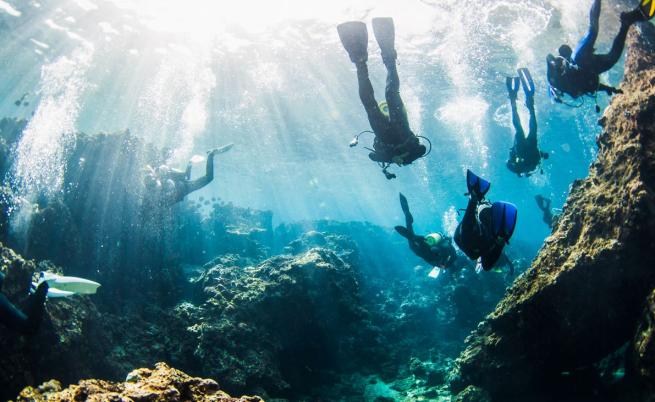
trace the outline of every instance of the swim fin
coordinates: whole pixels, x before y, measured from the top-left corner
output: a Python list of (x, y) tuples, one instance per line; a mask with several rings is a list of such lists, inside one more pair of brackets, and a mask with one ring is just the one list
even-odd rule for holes
[(352, 62), (356, 64), (366, 62), (368, 58), (368, 52), (367, 48), (368, 42), (368, 33), (365, 23), (358, 21), (352, 21), (337, 25), (337, 29), (340, 39)]
[[(399, 193), (399, 195), (401, 207), (406, 217), (407, 217), (408, 213), (411, 218), (410, 210), (409, 212), (408, 202), (405, 196), (401, 193)], [(410, 219), (411, 223), (413, 223), (413, 219)]]
[(535, 85), (530, 73), (527, 68), (519, 68), (517, 71), (523, 87), (526, 97), (533, 97), (535, 92)]
[(402, 236), (408, 239), (410, 239), (411, 234), (407, 228), (402, 226), (395, 226), (394, 229)]
[(482, 200), (490, 188), (490, 183), (484, 179), (481, 178), (475, 174), (471, 171), (467, 169), (467, 186), (469, 194), (476, 197), (478, 200)]
[[(95, 294), (97, 290), (101, 285), (96, 282), (82, 278), (63, 276), (48, 272), (42, 272), (39, 282), (47, 282), (54, 296), (56, 291), (71, 292), (75, 294)], [(49, 290), (49, 297), (51, 292)]]
[(395, 62), (397, 55), (395, 48), (395, 29), (393, 19), (389, 17), (385, 17), (383, 18), (373, 18), (372, 23), (375, 38), (381, 50), (381, 55), (384, 63)]
[(518, 91), (520, 86), (520, 78), (518, 77), (506, 77), (506, 85), (508, 92), (510, 100), (516, 100)]
[(507, 202), (495, 202), (492, 206), (492, 216), (493, 232), (494, 236), (502, 238), (507, 243), (508, 243), (514, 232), (517, 220), (517, 209), (515, 205)]
[(646, 20), (648, 20), (652, 19), (655, 15), (655, 0), (643, 0), (641, 1), (640, 10)]

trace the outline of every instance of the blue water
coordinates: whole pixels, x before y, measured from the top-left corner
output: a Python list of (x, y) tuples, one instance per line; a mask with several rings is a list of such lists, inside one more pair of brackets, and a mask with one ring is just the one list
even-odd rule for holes
[[(408, 198), (420, 231), (455, 229), (456, 209), (466, 206), (464, 173), (468, 167), (493, 182), (489, 198), (514, 202), (521, 210), (513, 245), (534, 254), (549, 232), (533, 199), (537, 193), (552, 198), (554, 207), (562, 207), (571, 181), (585, 176), (596, 150), (594, 139), (599, 132), (593, 99), (576, 109), (551, 104), (546, 94), (544, 58), (562, 43), (574, 44), (586, 31), (590, 1), (552, 0), (492, 0), (472, 10), (462, 1), (334, 1), (323, 4), (299, 1), (258, 2), (250, 0), (228, 5), (210, 1), (175, 2), (171, 1), (81, 0), (60, 1), (0, 0), (0, 116), (32, 118), (24, 136), (17, 168), (28, 184), (55, 192), (61, 187), (61, 170), (74, 130), (90, 133), (126, 130), (172, 152), (170, 163), (182, 169), (189, 158), (217, 145), (234, 142), (234, 150), (217, 158), (216, 180), (190, 198), (217, 196), (236, 205), (273, 211), (275, 223), (322, 219), (367, 221), (389, 227), (402, 222), (397, 194), (402, 191)], [(388, 182), (362, 148), (371, 138), (363, 137), (359, 148), (347, 147), (354, 134), (370, 128), (357, 95), (355, 72), (339, 42), (335, 27), (340, 22), (354, 19), (369, 22), (375, 16), (395, 17), (401, 91), (414, 132), (429, 138), (434, 148), (430, 155), (408, 167), (392, 169), (399, 177)], [(536, 79), (540, 146), (552, 156), (543, 166), (544, 173), (519, 179), (504, 167), (513, 138), (504, 79), (519, 67), (529, 67)], [(618, 28), (619, 6), (606, 2), (601, 22), (603, 29), (597, 48), (603, 52)], [(369, 63), (374, 88), (381, 100), (385, 76), (378, 47), (370, 34)], [(621, 81), (622, 67), (618, 65), (602, 79), (614, 85)], [(26, 93), (29, 106), (16, 107), (13, 102)], [(194, 176), (202, 174), (203, 162), (194, 165)], [(523, 121), (527, 127), (527, 112), (519, 100)], [(608, 104), (605, 94), (598, 97), (601, 108)]]

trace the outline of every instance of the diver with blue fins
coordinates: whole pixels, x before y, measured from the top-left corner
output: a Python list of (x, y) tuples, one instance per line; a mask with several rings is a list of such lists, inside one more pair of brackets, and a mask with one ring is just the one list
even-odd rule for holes
[(485, 200), (485, 195), (489, 191), (491, 184), (467, 169), (467, 184), (469, 200), (464, 216), (455, 231), (454, 240), (458, 247), (473, 261), (480, 259), (480, 265), (486, 271), (491, 270), (501, 256), (504, 247), (513, 235), (517, 220), (517, 207), (509, 202), (497, 202), (491, 203)]
[[(595, 96), (598, 91), (604, 91), (609, 95), (622, 92), (618, 89), (601, 83), (598, 75), (611, 69), (618, 61), (622, 55), (628, 31), (631, 25), (638, 22), (648, 21), (655, 16), (655, 0), (640, 0), (640, 6), (629, 12), (622, 13), (620, 30), (614, 40), (609, 53), (604, 55), (594, 54), (594, 47), (599, 31), (599, 21), (601, 10), (601, 0), (594, 0), (590, 13), (590, 26), (587, 34), (579, 43), (574, 51), (566, 44), (560, 46), (557, 57), (551, 54), (547, 55), (547, 76), (550, 87), (550, 94), (556, 103), (565, 103), (562, 98), (564, 94), (569, 94), (574, 99), (584, 95)], [(600, 111), (598, 105), (595, 110)]]
[(454, 263), (457, 257), (456, 251), (453, 245), (451, 238), (442, 233), (431, 233), (424, 236), (420, 235), (416, 235), (413, 229), (413, 217), (410, 211), (406, 197), (401, 193), (399, 194), (401, 207), (405, 216), (406, 226), (395, 226), (395, 229), (399, 234), (407, 239), (411, 250), (419, 257), (434, 267), (445, 268), (451, 267)]
[[(395, 175), (386, 171), (393, 163), (401, 166), (408, 165), (427, 154), (425, 146), (420, 143), (419, 138), (410, 130), (407, 114), (399, 92), (400, 84), (396, 66), (395, 31), (393, 20), (389, 18), (373, 18), (372, 24), (375, 37), (380, 47), (382, 59), (387, 71), (387, 76), (385, 94), (388, 116), (383, 112), (375, 98), (373, 88), (369, 78), (367, 63), (368, 57), (368, 34), (366, 24), (358, 21), (353, 21), (340, 24), (337, 29), (341, 41), (351, 60), (356, 65), (360, 99), (366, 111), (372, 132), (375, 136), (373, 147), (368, 157), (373, 161), (379, 163), (387, 179), (394, 179)], [(357, 145), (360, 135), (370, 131), (364, 131), (357, 135), (350, 144), (352, 148)]]
[[(537, 124), (534, 101), (535, 85), (528, 69), (526, 68), (517, 69), (518, 77), (507, 77), (506, 82), (512, 114), (512, 121), (515, 131), (515, 135), (513, 147), (510, 150), (509, 158), (506, 164), (509, 170), (521, 177), (523, 176), (528, 177), (539, 167), (542, 159), (548, 159), (549, 154), (539, 151), (537, 137)], [(519, 86), (523, 87), (526, 99), (525, 103), (530, 115), (528, 136), (526, 137), (521, 123), (516, 104)]]

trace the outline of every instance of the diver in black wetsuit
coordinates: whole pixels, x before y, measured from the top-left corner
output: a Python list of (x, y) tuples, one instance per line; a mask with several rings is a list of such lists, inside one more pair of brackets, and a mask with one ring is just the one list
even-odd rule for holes
[(605, 91), (608, 95), (621, 92), (617, 89), (600, 83), (599, 75), (613, 67), (621, 57), (630, 26), (636, 22), (645, 21), (653, 17), (653, 11), (648, 3), (628, 12), (621, 13), (621, 24), (619, 32), (615, 38), (609, 54), (599, 55), (594, 53), (594, 47), (599, 31), (599, 20), (601, 9), (601, 0), (594, 0), (590, 13), (590, 24), (588, 32), (578, 45), (574, 53), (568, 45), (562, 45), (558, 51), (560, 56), (556, 57), (551, 54), (547, 55), (547, 75), (550, 86), (551, 94), (557, 102), (562, 102), (561, 97), (564, 93), (576, 98), (586, 94), (594, 95), (599, 90)]
[(191, 172), (191, 164), (189, 163), (185, 171), (182, 171), (163, 165), (156, 169), (148, 166), (145, 180), (146, 188), (152, 192), (158, 193), (162, 197), (164, 205), (172, 205), (181, 201), (189, 194), (202, 188), (210, 183), (214, 177), (214, 157), (218, 154), (228, 151), (233, 146), (230, 144), (219, 148), (213, 149), (207, 153), (206, 168), (205, 175), (195, 180), (190, 180)]
[[(539, 150), (537, 140), (537, 123), (534, 102), (534, 94), (535, 90), (534, 83), (527, 69), (518, 69), (519, 77), (507, 77), (506, 82), (512, 113), (512, 122), (515, 129), (515, 135), (514, 144), (510, 151), (509, 159), (506, 164), (509, 170), (517, 174), (519, 177), (524, 176), (528, 177), (535, 171), (540, 164), (542, 158), (547, 159), (549, 155)], [(516, 104), (518, 89), (522, 84), (526, 97), (526, 106), (530, 112), (529, 127), (529, 132), (527, 138), (522, 127)]]
[[(381, 164), (384, 172), (388, 179), (396, 177), (385, 169), (391, 164), (407, 165), (426, 154), (426, 147), (419, 143), (419, 138), (410, 130), (406, 111), (399, 92), (400, 84), (396, 66), (395, 32), (392, 18), (374, 18), (372, 22), (375, 36), (381, 50), (383, 62), (387, 70), (387, 77), (385, 95), (388, 111), (388, 116), (382, 112), (375, 98), (366, 63), (368, 58), (368, 32), (364, 23), (355, 21), (341, 24), (337, 27), (339, 35), (343, 45), (356, 67), (360, 99), (366, 111), (370, 125), (375, 135), (373, 150), (369, 155), (370, 159)], [(357, 146), (358, 135), (350, 146)]]
[(472, 260), (481, 260), (481, 265), (484, 270), (490, 270), (501, 256), (504, 247), (509, 241), (514, 231), (517, 215), (516, 207), (510, 203), (502, 202), (489, 203), (483, 200), (490, 187), (490, 183), (467, 170), (467, 182), (469, 201), (464, 216), (455, 231), (454, 240), (458, 247)]
[[(18, 308), (0, 291), (0, 323), (12, 329), (28, 335), (32, 335), (37, 331), (41, 321), (45, 307), (45, 301), (48, 291), (48, 284), (44, 281), (38, 285), (34, 293), (29, 298), (27, 302), (27, 307), (24, 312)], [(4, 280), (4, 274), (0, 271), (0, 290)]]
[(557, 222), (559, 215), (552, 213), (551, 204), (551, 200), (547, 198), (540, 195), (536, 195), (535, 198), (539, 208), (543, 213), (543, 220), (549, 227), (549, 228), (553, 229)]
[(407, 200), (401, 192), (400, 199), (401, 207), (404, 213), (406, 221), (406, 227), (400, 226), (395, 226), (395, 230), (401, 235), (407, 239), (411, 250), (419, 257), (426, 261), (429, 265), (445, 268), (452, 266), (456, 259), (456, 252), (449, 237), (441, 233), (432, 233), (426, 236), (415, 235), (413, 228), (413, 218), (409, 210)]

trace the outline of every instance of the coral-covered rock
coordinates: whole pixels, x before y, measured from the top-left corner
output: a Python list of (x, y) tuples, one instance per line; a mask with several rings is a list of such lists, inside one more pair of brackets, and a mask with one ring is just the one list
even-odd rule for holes
[(196, 281), (207, 299), (199, 308), (184, 302), (176, 308), (180, 320), (187, 322), (187, 337), (193, 345), (189, 347), (200, 365), (200, 371), (223, 379), (228, 389), (244, 390), (256, 384), (274, 393), (279, 393), (289, 388), (290, 383), (297, 387), (309, 386), (313, 377), (323, 369), (334, 367), (337, 357), (349, 353), (354, 346), (350, 336), (361, 324), (365, 315), (360, 306), (357, 283), (353, 269), (333, 252), (325, 249), (315, 248), (295, 256), (282, 256), (271, 258), (256, 266), (245, 267), (234, 265), (240, 260), (225, 258), (218, 260)]
[(574, 183), (560, 220), (529, 270), (519, 278), (496, 308), (467, 340), (467, 348), (459, 357), (456, 379), (451, 385), (458, 392), (470, 384), (486, 389), (497, 400), (511, 400), (510, 395), (550, 383), (564, 372), (597, 362), (626, 343), (633, 335), (646, 297), (655, 285), (655, 254), (651, 253), (655, 245), (655, 99), (655, 28), (649, 23), (630, 32), (622, 95), (615, 96), (600, 122), (604, 129), (598, 140), (599, 152), (587, 178)]
[(129, 373), (125, 383), (115, 383), (99, 380), (84, 380), (63, 390), (57, 381), (51, 381), (36, 388), (30, 387), (25, 388), (16, 399), (17, 402), (69, 402), (85, 400), (92, 401), (128, 401), (151, 402), (178, 402), (186, 401), (209, 402), (255, 402), (262, 401), (260, 397), (244, 396), (235, 399), (219, 389), (219, 385), (213, 380), (192, 377), (163, 363), (157, 363), (155, 369), (138, 369)]
[[(7, 328), (0, 323), (0, 399), (6, 399), (15, 395), (22, 386), (56, 376), (66, 381), (74, 381), (93, 372), (95, 367), (102, 366), (104, 361), (103, 346), (103, 334), (96, 330), (96, 324), (100, 321), (98, 312), (89, 297), (78, 296), (66, 299), (47, 300), (44, 316), (38, 333), (32, 337), (24, 336)], [(6, 274), (2, 289), (3, 293), (13, 302), (19, 306), (27, 293), (33, 274), (41, 270), (60, 271), (59, 268), (47, 263), (36, 264), (32, 261), (24, 259), (11, 250), (0, 244), (0, 270)]]

